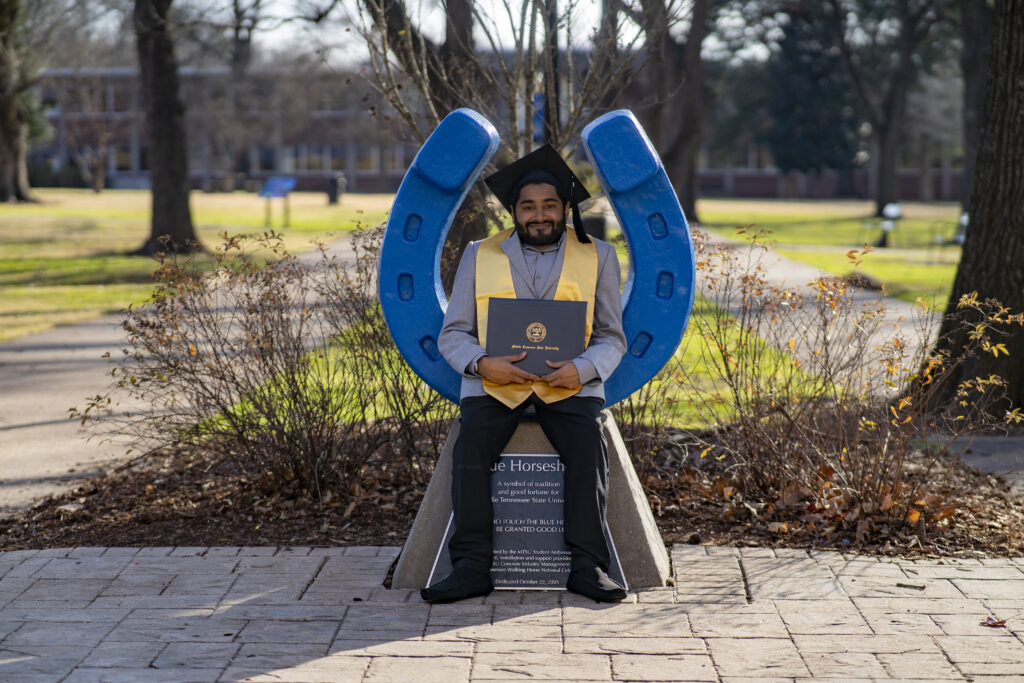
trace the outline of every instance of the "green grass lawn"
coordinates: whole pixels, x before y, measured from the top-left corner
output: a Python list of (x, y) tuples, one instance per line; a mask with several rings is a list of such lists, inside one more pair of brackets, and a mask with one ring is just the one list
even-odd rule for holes
[[(942, 245), (955, 233), (960, 205), (953, 203), (902, 203), (904, 216), (890, 233), (889, 248), (875, 248), (856, 268), (852, 267), (847, 252), (876, 242), (881, 233), (877, 220), (871, 217), (874, 203), (862, 201), (706, 200), (697, 204), (702, 228), (726, 238), (747, 239), (761, 230), (767, 231), (766, 238), (780, 254), (838, 275), (848, 274), (856, 270), (885, 285), (888, 294), (913, 303), (920, 297), (934, 310), (942, 311), (948, 299), (960, 254), (959, 247)], [(742, 234), (735, 229), (741, 226), (748, 227)]]
[[(828, 245), (852, 248), (874, 243), (881, 234), (880, 223), (872, 216), (874, 204), (868, 201), (774, 200), (709, 199), (698, 202), (698, 213), (701, 219), (700, 227), (728, 237), (736, 237), (734, 227), (752, 226), (755, 231), (761, 229), (771, 231), (770, 239), (780, 245)], [(959, 212), (959, 205), (951, 202), (935, 203), (906, 202), (901, 204), (904, 216), (890, 233), (889, 245), (893, 248), (927, 248), (938, 241), (949, 239), (955, 233)]]
[(871, 252), (864, 257), (860, 265), (852, 267), (844, 249), (816, 249), (778, 248), (778, 252), (783, 256), (815, 266), (833, 274), (846, 275), (855, 271), (884, 284), (887, 295), (914, 303), (920, 298), (930, 309), (944, 312), (956, 273), (959, 248), (947, 247), (933, 250), (907, 249), (879, 249)]
[[(42, 190), (40, 205), (0, 205), (0, 340), (88, 319), (146, 300), (152, 290), (151, 275), (157, 264), (152, 259), (127, 255), (148, 237), (149, 194), (142, 191), (108, 191), (98, 195), (85, 190)], [(730, 236), (735, 226), (748, 225), (770, 229), (786, 256), (806, 261), (838, 273), (850, 270), (844, 253), (861, 238), (858, 232), (871, 209), (867, 202), (775, 202), (732, 200), (704, 200), (700, 206), (705, 228)], [(677, 353), (677, 358), (652, 385), (667, 390), (656, 420), (677, 426), (700, 427), (727, 417), (729, 396), (724, 394), (707, 340), (691, 324)], [(291, 228), (281, 228), (282, 201), (273, 202), (273, 222), (291, 252), (309, 249), (313, 240), (350, 232), (357, 224), (374, 225), (384, 220), (393, 199), (391, 195), (346, 195), (339, 206), (328, 206), (322, 193), (298, 193), (291, 198)], [(943, 286), (943, 278), (951, 279), (955, 250), (927, 250), (922, 247), (880, 250), (869, 256), (860, 270), (871, 276), (889, 283), (891, 293), (914, 297)], [(200, 240), (210, 249), (220, 242), (220, 233), (263, 232), (265, 201), (249, 193), (192, 194), (192, 207)], [(939, 220), (955, 220), (955, 206), (910, 205), (906, 207), (906, 241), (929, 244), (928, 227)], [(713, 305), (698, 296), (693, 316), (715, 316)], [(781, 352), (767, 350), (773, 368), (785, 365)], [(708, 396), (716, 397), (723, 403), (707, 404)], [(626, 264), (626, 249), (620, 244), (620, 255)], [(199, 263), (212, 263), (212, 257), (203, 256)], [(913, 261), (919, 270), (906, 267)]]
[[(152, 290), (151, 275), (157, 264), (153, 259), (126, 255), (144, 242), (149, 231), (150, 197), (146, 191), (109, 190), (97, 195), (89, 190), (37, 189), (40, 204), (0, 204), (0, 341), (58, 326), (86, 320), (144, 301)], [(272, 206), (272, 226), (283, 234), (286, 248), (297, 253), (311, 248), (313, 241), (347, 234), (359, 224), (376, 225), (385, 219), (393, 195), (345, 195), (339, 205), (329, 206), (323, 193), (295, 193), (290, 199), (290, 227), (282, 228), (283, 200), (275, 199)], [(211, 194), (193, 192), (191, 204), (199, 238), (209, 249), (219, 244), (221, 233), (263, 232), (266, 201), (251, 193)]]

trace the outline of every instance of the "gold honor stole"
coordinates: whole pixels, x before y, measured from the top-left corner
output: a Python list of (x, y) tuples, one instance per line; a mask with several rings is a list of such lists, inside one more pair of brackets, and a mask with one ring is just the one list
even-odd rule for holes
[[(488, 308), (490, 298), (516, 298), (510, 262), (500, 245), (513, 234), (515, 228), (509, 228), (482, 241), (477, 249), (476, 268), (476, 306), (479, 341), (486, 349)], [(588, 344), (592, 332), (598, 263), (596, 245), (592, 242), (585, 244), (578, 241), (573, 234), (566, 232), (564, 259), (554, 299), (565, 301), (585, 301), (587, 305), (584, 341), (584, 348)], [(500, 385), (483, 378), (484, 391), (510, 408), (515, 408), (535, 392), (546, 404), (567, 398), (577, 393), (581, 387), (571, 389), (550, 386), (541, 381)]]

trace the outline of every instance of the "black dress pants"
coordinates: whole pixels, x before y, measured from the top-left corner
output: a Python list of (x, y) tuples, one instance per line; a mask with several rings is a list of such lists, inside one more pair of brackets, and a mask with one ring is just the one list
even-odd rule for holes
[(532, 395), (513, 410), (490, 396), (470, 397), (461, 401), (461, 429), (453, 451), (452, 501), (455, 529), (449, 548), (453, 567), (467, 567), (483, 573), (489, 572), (492, 562), (493, 509), (491, 499), (491, 469), (513, 435), (523, 413), (529, 404), (535, 407), (541, 428), (559, 455), (565, 467), (564, 494), (565, 541), (571, 553), (573, 569), (596, 565), (607, 570), (611, 557), (604, 535), (607, 482), (607, 453), (598, 418), (604, 402), (599, 398), (575, 396), (549, 404)]

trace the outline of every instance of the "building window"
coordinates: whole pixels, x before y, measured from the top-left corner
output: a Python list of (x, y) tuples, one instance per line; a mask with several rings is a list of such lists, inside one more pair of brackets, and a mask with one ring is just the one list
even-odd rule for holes
[(320, 171), (325, 170), (325, 164), (326, 160), (324, 154), (324, 148), (318, 145), (309, 145), (306, 149), (306, 168), (310, 171)]
[(392, 145), (385, 148), (384, 169), (386, 172), (393, 173), (399, 172), (404, 174), (405, 168), (405, 160), (404, 147), (400, 145)]
[(370, 174), (379, 172), (380, 168), (380, 147), (375, 145), (358, 145), (356, 149), (356, 162), (355, 166), (358, 173)]
[(115, 168), (118, 172), (132, 171), (132, 158), (131, 147), (120, 145), (114, 148)]
[(267, 146), (260, 146), (258, 149), (258, 171), (269, 171), (271, 172), (275, 170), (275, 163), (276, 157), (274, 148)]
[(347, 146), (341, 145), (334, 145), (330, 147), (330, 170), (337, 171), (344, 171), (348, 169), (348, 150)]

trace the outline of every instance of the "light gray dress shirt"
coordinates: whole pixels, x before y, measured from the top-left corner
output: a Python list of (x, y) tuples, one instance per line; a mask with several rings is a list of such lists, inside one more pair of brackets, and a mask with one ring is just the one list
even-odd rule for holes
[[(605, 242), (594, 239), (597, 249), (598, 269), (592, 334), (586, 350), (573, 360), (583, 385), (576, 396), (605, 398), (603, 384), (618, 365), (627, 346), (622, 327), (620, 267), (614, 248)], [(487, 354), (478, 339), (475, 290), (476, 257), (479, 241), (467, 246), (460, 263), (438, 341), (438, 348), (450, 365), (462, 375), (460, 398), (486, 395), (480, 377), (472, 371), (477, 360)], [(540, 299), (554, 299), (564, 257), (565, 239), (576, 239), (571, 229), (564, 233), (556, 249), (541, 251), (522, 245), (516, 233), (499, 245), (510, 260), (512, 278), (517, 298)]]

